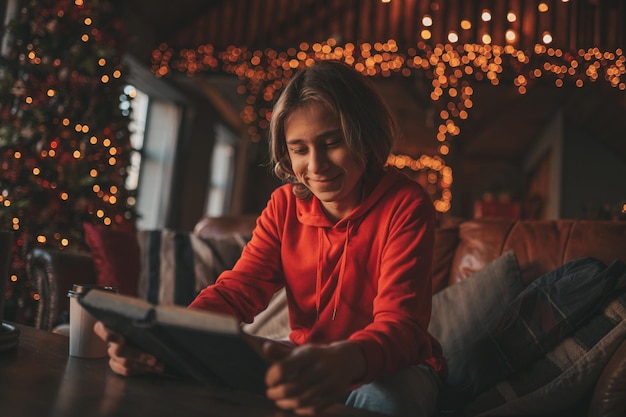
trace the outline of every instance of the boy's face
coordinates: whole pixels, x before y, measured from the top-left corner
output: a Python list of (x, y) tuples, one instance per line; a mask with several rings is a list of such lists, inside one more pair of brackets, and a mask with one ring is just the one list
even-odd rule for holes
[(285, 137), (292, 168), (298, 181), (309, 189), (320, 201), (332, 220), (338, 220), (346, 216), (359, 204), (361, 196), (361, 179), (364, 169), (352, 155), (346, 145), (341, 128), (338, 116), (327, 109), (321, 103), (315, 103), (295, 109), (285, 120)]

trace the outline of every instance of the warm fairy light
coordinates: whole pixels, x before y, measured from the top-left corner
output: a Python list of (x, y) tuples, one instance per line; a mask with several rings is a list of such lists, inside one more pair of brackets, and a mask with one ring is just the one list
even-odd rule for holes
[(36, 168), (33, 168), (32, 173), (33, 171), (33, 175), (38, 176), (40, 173), (40, 169), (38, 167), (34, 167)]
[(42, 244), (46, 243), (47, 239), (44, 235), (38, 235), (36, 239), (37, 241), (38, 242)]
[(76, 159), (80, 159), (82, 155), (80, 151), (78, 150), (74, 150), (73, 155), (74, 158)]
[(99, 209), (98, 211), (97, 209), (96, 215), (99, 219), (100, 218), (104, 217), (104, 213), (105, 214), (103, 210)]
[(426, 172), (426, 178), (425, 182), (430, 184), (425, 188), (428, 190), (436, 189), (435, 183), (439, 181), (444, 187), (444, 192), (441, 193), (441, 198), (433, 201), (437, 211), (442, 212), (447, 212), (450, 208), (450, 203), (452, 195), (449, 189), (452, 183), (452, 169), (446, 166), (442, 158), (438, 156), (432, 157), (423, 155), (416, 159), (406, 155), (398, 155), (392, 154), (387, 158), (387, 163), (400, 169), (406, 168), (418, 172)]
[(83, 42), (87, 42), (89, 40), (89, 36), (87, 34), (83, 34), (81, 37), (81, 39)]
[(102, 58), (101, 57), (98, 61), (98, 65), (102, 67), (106, 65), (106, 59)]
[(14, 154), (14, 158), (16, 159), (20, 159), (22, 156), (21, 152), (17, 151)]
[(431, 37), (432, 36), (430, 31), (425, 29), (421, 31), (421, 35), (422, 39), (427, 40), (429, 40)]
[(60, 195), (60, 198), (65, 201), (68, 200), (69, 196), (68, 193), (64, 192), (63, 191)]
[(108, 83), (110, 79), (108, 75), (107, 76), (106, 74), (101, 77), (101, 82), (104, 83)]
[(467, 30), (471, 29), (472, 25), (470, 21), (468, 20), (462, 20), (460, 24), (460, 27), (465, 30)]
[(542, 2), (540, 3), (539, 3), (537, 7), (538, 11), (543, 13), (548, 11), (549, 9), (549, 5), (543, 2)]
[(424, 15), (422, 19), (422, 24), (427, 27), (428, 27), (432, 26), (433, 22), (433, 21), (430, 15)]
[(48, 97), (52, 97), (56, 94), (55, 90), (51, 89), (48, 89), (47, 91), (47, 95)]
[(553, 40), (552, 36), (549, 31), (545, 31), (542, 35), (542, 39), (543, 43), (548, 44), (550, 44)]
[(448, 41), (452, 43), (454, 43), (458, 42), (459, 38), (457, 33), (453, 31), (450, 31), (448, 35)]
[(481, 14), (481, 20), (485, 22), (491, 21), (492, 16), (490, 11), (488, 9), (484, 9)]
[(88, 17), (84, 19), (84, 24), (88, 26), (92, 24), (92, 19)]
[(62, 238), (60, 242), (61, 246), (66, 247), (69, 245), (69, 240), (66, 238)]
[(507, 41), (508, 42), (510, 43), (515, 41), (516, 37), (516, 32), (510, 29), (506, 31), (505, 37)]
[(485, 44), (491, 44), (492, 40), (491, 36), (488, 34), (483, 34), (481, 38), (482, 42)]
[(517, 20), (517, 16), (514, 11), (509, 11), (507, 14), (507, 21), (511, 23), (515, 22)]

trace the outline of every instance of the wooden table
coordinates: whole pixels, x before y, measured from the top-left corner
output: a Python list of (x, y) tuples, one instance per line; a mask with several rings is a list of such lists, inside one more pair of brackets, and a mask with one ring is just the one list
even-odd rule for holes
[[(237, 416), (262, 416), (285, 417), (293, 414), (279, 410), (263, 397), (219, 387), (203, 385), (189, 380), (159, 376), (123, 377), (114, 374), (108, 366), (108, 359), (85, 359), (68, 356), (68, 337), (25, 326), (15, 325), (21, 332), (17, 349), (0, 353), (0, 415), (4, 417), (69, 417), (80, 416), (103, 417), (148, 416), (152, 417)], [(370, 417), (375, 415), (344, 406), (336, 406), (325, 412), (323, 416)]]

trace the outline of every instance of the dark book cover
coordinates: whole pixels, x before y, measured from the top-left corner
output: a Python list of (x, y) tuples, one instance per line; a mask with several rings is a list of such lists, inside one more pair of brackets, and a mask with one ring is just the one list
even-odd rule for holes
[(236, 318), (222, 314), (185, 308), (180, 306), (157, 306), (139, 298), (110, 292), (93, 290), (78, 300), (81, 305), (108, 328), (123, 335), (129, 344), (153, 355), (163, 362), (167, 372), (189, 377), (204, 383), (219, 384), (235, 389), (261, 394), (265, 392), (264, 377), (269, 364), (255, 348), (241, 328)]

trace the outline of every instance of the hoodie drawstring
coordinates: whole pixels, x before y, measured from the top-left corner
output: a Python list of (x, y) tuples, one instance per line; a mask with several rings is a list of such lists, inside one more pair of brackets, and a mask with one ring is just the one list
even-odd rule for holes
[(337, 286), (335, 290), (334, 305), (332, 317), (332, 320), (334, 320), (336, 315), (339, 304), (340, 297), (344, 275), (347, 258), (348, 245), (350, 237), (350, 233), (351, 225), (349, 220), (346, 227), (346, 234), (344, 246), (344, 250), (342, 256)]
[(316, 297), (315, 301), (316, 313), (316, 321), (318, 321), (320, 312), (321, 296), (322, 269), (323, 261), (323, 256), (324, 252), (323, 248), (324, 244), (324, 234), (322, 228), (318, 228), (318, 251), (319, 249), (318, 258), (316, 280)]

